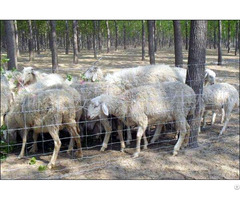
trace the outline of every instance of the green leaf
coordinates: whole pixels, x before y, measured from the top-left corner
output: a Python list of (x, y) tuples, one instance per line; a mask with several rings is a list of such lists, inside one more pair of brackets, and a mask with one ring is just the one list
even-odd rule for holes
[(29, 165), (32, 165), (36, 164), (36, 158), (34, 157), (33, 156), (29, 162)]
[(67, 80), (70, 81), (72, 80), (72, 75), (68, 74), (67, 75)]
[(38, 167), (38, 171), (41, 172), (45, 171), (47, 168), (46, 166), (42, 165), (41, 165)]

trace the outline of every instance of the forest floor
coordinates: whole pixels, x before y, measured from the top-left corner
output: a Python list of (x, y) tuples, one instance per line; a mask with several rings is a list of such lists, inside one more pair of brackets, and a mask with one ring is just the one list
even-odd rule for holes
[[(174, 157), (172, 155), (173, 144), (161, 144), (149, 145), (148, 150), (142, 150), (139, 158), (132, 159), (133, 148), (127, 148), (125, 154), (119, 151), (119, 144), (112, 145), (104, 152), (99, 151), (100, 147), (83, 151), (84, 159), (72, 159), (65, 153), (61, 152), (57, 160), (57, 166), (52, 170), (48, 170), (41, 172), (37, 171), (40, 165), (46, 165), (51, 158), (51, 154), (38, 155), (36, 164), (29, 166), (30, 155), (23, 159), (19, 160), (17, 158), (18, 151), (8, 155), (7, 159), (1, 163), (1, 179), (239, 179), (239, 109), (235, 109), (225, 134), (219, 138), (217, 137), (222, 127), (219, 123), (219, 116), (216, 120), (216, 124), (211, 127), (208, 125), (206, 129), (202, 131), (199, 137), (199, 147), (194, 149), (187, 149), (180, 151), (178, 156)], [(223, 59), (224, 63), (221, 67), (216, 65), (217, 59), (217, 50), (212, 49), (207, 51), (206, 67), (214, 70), (217, 75), (217, 82), (227, 82), (239, 89), (239, 71), (238, 56), (234, 56), (233, 52), (228, 53), (223, 49)], [(145, 61), (141, 61), (141, 48), (113, 51), (108, 54), (104, 52), (98, 57), (104, 56), (97, 65), (101, 67), (104, 72), (112, 72), (123, 68), (141, 65), (148, 65), (149, 61), (147, 56)], [(79, 64), (75, 65), (72, 64), (72, 54), (65, 55), (63, 50), (59, 50), (59, 72), (63, 74), (78, 74), (91, 66), (96, 61), (93, 57), (93, 51), (82, 51), (79, 55)], [(50, 72), (51, 68), (51, 56), (49, 52), (43, 52), (39, 55), (35, 55), (35, 59), (31, 64), (28, 60), (28, 54), (23, 54), (19, 60), (19, 67), (33, 66), (38, 69), (43, 69)], [(156, 59), (156, 64), (169, 64), (174, 67), (174, 50), (164, 49), (157, 52)], [(187, 52), (184, 50), (184, 63), (187, 64)], [(135, 147), (135, 142), (132, 142), (131, 147)], [(210, 122), (210, 115), (207, 121)], [(98, 145), (102, 145), (99, 141)]]

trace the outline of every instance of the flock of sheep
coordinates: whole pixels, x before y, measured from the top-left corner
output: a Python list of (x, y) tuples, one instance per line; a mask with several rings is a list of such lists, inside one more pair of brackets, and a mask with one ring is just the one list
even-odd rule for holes
[[(151, 143), (154, 143), (160, 135), (164, 124), (171, 122), (175, 122), (176, 133), (179, 133), (178, 141), (174, 147), (173, 154), (177, 155), (181, 147), (185, 147), (188, 143), (190, 132), (190, 127), (186, 118), (194, 113), (196, 101), (196, 95), (191, 87), (185, 84), (187, 70), (182, 68), (172, 67), (165, 65), (155, 65), (153, 66), (142, 66), (133, 68), (129, 68), (110, 74), (104, 76), (100, 68), (94, 66), (89, 68), (84, 74), (84, 80), (76, 78), (68, 79), (64, 79), (60, 74), (49, 74), (35, 70), (31, 67), (24, 68), (22, 72), (12, 71), (6, 71), (1, 77), (1, 124), (7, 124), (7, 131), (4, 136), (7, 141), (12, 141), (16, 140), (16, 130), (21, 130), (22, 134), (22, 147), (19, 158), (24, 156), (26, 142), (29, 130), (33, 130), (33, 138), (34, 142), (30, 152), (37, 152), (37, 139), (39, 133), (49, 133), (54, 141), (54, 151), (51, 160), (48, 165), (48, 168), (52, 168), (55, 164), (61, 145), (59, 135), (59, 131), (66, 128), (71, 137), (68, 149), (68, 153), (73, 151), (75, 142), (77, 146), (76, 157), (82, 157), (81, 138), (80, 136), (83, 131), (83, 124), (79, 126), (79, 121), (88, 121), (88, 125), (94, 126), (95, 124), (100, 122), (106, 131), (101, 151), (106, 150), (112, 130), (112, 127), (109, 121), (109, 116), (113, 116), (118, 119), (117, 128), (121, 146), (121, 151), (124, 151), (125, 143), (123, 136), (123, 125), (127, 125), (127, 138), (126, 143), (129, 144), (132, 138), (130, 127), (137, 127), (136, 149), (133, 157), (139, 156), (142, 136), (144, 140), (144, 149), (148, 147), (148, 142), (145, 132), (147, 127), (158, 124)], [(203, 94), (204, 111), (202, 111), (203, 115), (203, 126), (206, 126), (206, 114), (209, 110), (213, 112), (212, 119), (212, 125), (216, 117), (216, 111), (220, 110), (222, 115), (221, 123), (225, 123), (224, 124), (220, 134), (224, 132), (229, 121), (232, 110), (239, 105), (239, 95), (237, 90), (229, 84), (225, 83), (216, 83), (216, 73), (206, 68), (204, 76), (205, 83)]]

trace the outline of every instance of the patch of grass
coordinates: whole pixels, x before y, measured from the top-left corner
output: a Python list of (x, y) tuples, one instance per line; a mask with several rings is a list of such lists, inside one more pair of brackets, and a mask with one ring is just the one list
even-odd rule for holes
[(40, 165), (38, 168), (38, 171), (41, 172), (45, 171), (47, 168), (48, 167), (44, 165)]
[(33, 165), (36, 164), (36, 158), (34, 157), (32, 157), (29, 162), (29, 165)]

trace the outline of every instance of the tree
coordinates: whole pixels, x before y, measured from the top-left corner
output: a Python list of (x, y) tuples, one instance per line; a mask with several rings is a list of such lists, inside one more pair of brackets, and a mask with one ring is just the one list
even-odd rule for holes
[(50, 37), (51, 35), (51, 45), (52, 61), (52, 73), (54, 73), (58, 71), (58, 62), (57, 47), (57, 43), (56, 28), (56, 22), (55, 20), (51, 20), (50, 23), (51, 28), (51, 32)]
[(4, 23), (5, 32), (6, 36), (6, 42), (7, 52), (7, 56), (9, 59), (8, 66), (8, 70), (17, 69), (18, 69), (17, 63), (16, 44), (15, 37), (14, 26), (14, 22), (11, 20), (5, 20)]
[(149, 51), (150, 63), (151, 65), (155, 64), (155, 60), (154, 49), (155, 51), (154, 44), (154, 20), (149, 20), (147, 21), (148, 25), (148, 41)]
[(66, 31), (65, 29), (66, 33), (65, 36), (66, 34), (65, 43), (66, 47), (65, 52), (65, 54), (68, 54), (69, 52), (69, 33), (68, 22), (67, 19), (65, 23)]
[(97, 58), (96, 45), (96, 22), (94, 19), (93, 24), (93, 44), (94, 54), (94, 58)]
[(146, 60), (145, 59), (145, 33), (144, 20), (142, 20), (142, 61)]
[(222, 23), (220, 19), (218, 22), (218, 65), (222, 65), (222, 53), (221, 46), (222, 40), (221, 42), (222, 38), (221, 40), (222, 34)]
[(115, 25), (115, 51), (117, 51), (118, 47), (118, 26), (116, 20), (114, 21)]
[(102, 49), (101, 35), (101, 26), (100, 28), (101, 24), (101, 22), (99, 19), (98, 24), (98, 41), (99, 51), (103, 50)]
[(33, 61), (34, 57), (33, 46), (33, 36), (32, 25), (31, 20), (28, 21), (29, 29), (29, 60), (30, 62)]
[(217, 41), (216, 37), (217, 39), (216, 32), (217, 27), (216, 29), (217, 26), (216, 25), (216, 21), (214, 21), (214, 49), (216, 49), (216, 42), (217, 44), (216, 40)]
[(78, 24), (77, 29), (77, 37), (78, 49), (78, 53), (80, 53), (81, 47), (81, 42), (82, 42), (81, 38), (81, 34), (80, 29)]
[(108, 20), (106, 21), (107, 35), (107, 53), (111, 52), (110, 51), (110, 32)]
[(77, 21), (75, 20), (73, 20), (73, 62), (74, 64), (78, 64), (78, 52), (77, 37)]
[(188, 66), (186, 82), (190, 87), (192, 87), (196, 95), (196, 106), (194, 114), (192, 119), (190, 119), (191, 131), (190, 137), (189, 140), (189, 146), (192, 147), (197, 147), (198, 145), (198, 134), (200, 127), (201, 120), (202, 104), (202, 94), (203, 90), (204, 76), (206, 56), (206, 52), (207, 30), (207, 21), (195, 20), (191, 21), (190, 40), (189, 45)]
[(14, 23), (15, 34), (16, 48), (16, 52), (18, 58), (20, 56), (19, 47), (19, 40), (18, 33), (17, 20), (15, 20)]
[(123, 41), (124, 45), (124, 49), (125, 51), (127, 47), (126, 46), (126, 26), (124, 22), (123, 27)]
[(183, 63), (182, 46), (181, 28), (181, 25), (179, 20), (175, 20), (173, 21), (174, 29), (174, 42), (175, 58), (175, 66), (180, 67), (182, 67)]
[(228, 39), (227, 43), (228, 53), (230, 52), (230, 33), (231, 35), (230, 30), (230, 22), (228, 19), (228, 37), (227, 41)]
[(36, 21), (35, 19), (34, 24), (36, 36), (36, 40), (37, 54), (40, 54), (40, 43), (39, 38), (40, 40), (39, 36), (39, 32)]
[(235, 40), (236, 44), (235, 45), (235, 57), (237, 55), (238, 47), (238, 41), (239, 43), (238, 39), (239, 25), (239, 21), (236, 22), (236, 27)]
[(186, 42), (185, 49), (188, 50), (188, 42), (189, 44), (188, 37), (188, 22), (186, 19), (185, 24), (185, 38)]
[(154, 19), (154, 52), (157, 52), (157, 31), (156, 22)]

